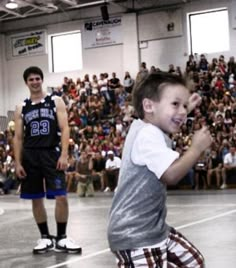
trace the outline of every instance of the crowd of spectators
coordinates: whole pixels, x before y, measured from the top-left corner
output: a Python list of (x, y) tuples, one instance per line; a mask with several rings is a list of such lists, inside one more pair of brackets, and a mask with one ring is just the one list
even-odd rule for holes
[[(227, 62), (223, 55), (210, 61), (204, 55), (200, 55), (199, 59), (194, 56), (190, 55), (183, 72), (180, 67), (170, 64), (168, 70), (161, 70), (153, 65), (148, 69), (145, 62), (141, 64), (140, 69), (136, 77), (132, 78), (126, 71), (123, 79), (119, 79), (114, 71), (109, 78), (109, 73), (102, 73), (98, 76), (86, 74), (83, 78), (79, 78), (75, 81), (65, 76), (62, 85), (52, 90), (52, 94), (61, 96), (66, 104), (70, 129), (69, 162), (67, 173), (67, 191), (77, 191), (80, 196), (93, 196), (95, 190), (104, 191), (115, 191), (117, 182), (123, 145), (130, 125), (135, 116), (132, 104), (132, 90), (135, 82), (139, 81), (149, 73), (154, 72), (164, 71), (188, 78), (191, 92), (198, 92), (202, 97), (202, 104), (189, 114), (187, 119), (180, 132), (172, 136), (173, 148), (182, 155), (190, 145), (193, 132), (198, 130), (204, 125), (208, 126), (213, 138), (212, 147), (202, 155), (197, 163), (189, 172), (180, 184), (185, 184), (194, 189), (205, 188), (203, 189), (214, 188), (225, 189), (228, 183), (236, 184), (236, 179), (233, 178), (236, 173), (236, 82), (234, 78), (236, 74), (236, 63), (233, 56)], [(13, 187), (17, 187), (17, 181), (14, 174), (14, 159), (12, 151), (12, 138), (14, 134), (14, 124), (4, 132), (0, 133), (0, 181), (1, 193), (7, 193)]]

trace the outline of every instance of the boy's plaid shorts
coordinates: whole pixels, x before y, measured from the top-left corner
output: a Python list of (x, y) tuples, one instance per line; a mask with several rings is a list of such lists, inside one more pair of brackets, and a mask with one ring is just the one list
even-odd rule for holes
[(171, 228), (168, 238), (164, 241), (156, 245), (150, 247), (134, 249), (135, 250), (125, 250), (112, 252), (116, 255), (117, 265), (120, 268), (134, 268), (138, 267), (155, 268), (175, 268), (179, 267), (184, 268), (204, 268), (204, 259), (202, 255), (182, 234), (178, 232), (173, 228)]

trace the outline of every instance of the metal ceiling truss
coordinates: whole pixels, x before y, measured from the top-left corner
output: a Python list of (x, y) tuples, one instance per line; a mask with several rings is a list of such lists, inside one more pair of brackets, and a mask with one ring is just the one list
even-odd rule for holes
[(124, 12), (135, 12), (139, 11), (143, 9), (156, 8), (176, 4), (185, 4), (188, 2), (197, 1), (195, 0), (91, 0), (30, 0), (13, 0), (18, 4), (18, 8), (14, 9), (6, 9), (5, 4), (10, 0), (0, 0), (0, 21), (15, 20), (24, 18), (32, 16), (39, 16), (45, 14), (49, 14), (59, 12), (65, 12), (69, 11), (73, 9), (78, 9), (86, 7), (97, 6), (105, 4), (110, 4), (116, 6), (118, 6), (124, 10)]

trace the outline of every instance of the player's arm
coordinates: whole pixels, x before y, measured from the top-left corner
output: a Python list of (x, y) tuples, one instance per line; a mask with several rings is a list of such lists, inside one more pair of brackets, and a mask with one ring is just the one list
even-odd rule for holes
[(16, 173), (17, 177), (22, 178), (23, 178), (27, 175), (26, 174), (23, 167), (21, 163), (22, 159), (21, 160), (22, 156), (23, 138), (23, 121), (21, 113), (22, 111), (22, 105), (20, 105), (16, 107), (16, 108), (14, 116), (15, 126), (15, 132), (13, 140), (14, 154), (15, 161), (16, 167)]
[(59, 97), (55, 96), (54, 98), (56, 107), (56, 111), (58, 123), (61, 133), (61, 155), (58, 161), (57, 168), (63, 170), (65, 170), (67, 167), (68, 150), (69, 142), (69, 134), (68, 117), (65, 104), (63, 100)]

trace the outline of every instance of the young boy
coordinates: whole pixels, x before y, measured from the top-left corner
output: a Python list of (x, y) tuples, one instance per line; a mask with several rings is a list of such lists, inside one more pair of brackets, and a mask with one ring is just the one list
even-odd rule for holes
[(118, 187), (112, 203), (108, 228), (108, 237), (110, 248), (116, 257), (118, 267), (130, 268), (135, 267), (195, 267), (204, 267), (204, 260), (201, 254), (189, 241), (173, 228), (167, 225), (166, 220), (166, 184), (175, 184), (186, 175), (189, 170), (197, 161), (201, 153), (211, 145), (211, 136), (206, 126), (194, 134), (190, 148), (179, 159), (179, 153), (171, 149), (171, 141), (168, 135), (179, 131), (181, 125), (185, 122), (187, 113), (200, 104), (201, 98), (196, 94), (190, 95), (184, 80), (178, 76), (164, 73), (155, 73), (149, 75), (137, 84), (133, 93), (133, 102), (136, 113), (139, 118), (132, 123), (124, 145), (122, 162), (120, 170)]

